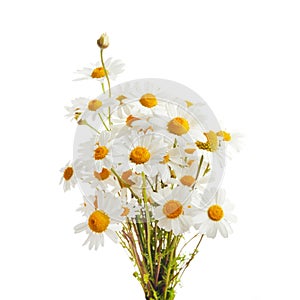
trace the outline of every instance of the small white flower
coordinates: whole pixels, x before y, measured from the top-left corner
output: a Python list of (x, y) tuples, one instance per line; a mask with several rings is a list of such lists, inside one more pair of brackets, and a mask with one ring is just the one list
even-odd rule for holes
[(79, 233), (84, 231), (89, 235), (83, 245), (89, 244), (89, 249), (95, 248), (96, 251), (100, 245), (104, 247), (104, 234), (106, 234), (109, 238), (115, 242), (119, 241), (116, 231), (120, 230), (122, 225), (118, 224), (123, 221), (124, 218), (121, 215), (123, 211), (121, 204), (121, 202), (110, 193), (98, 192), (94, 203), (86, 202), (87, 207), (85, 212), (87, 219), (85, 222), (79, 224), (74, 227), (75, 233)]
[(80, 98), (76, 98), (71, 101), (72, 102), (72, 106), (66, 106), (65, 109), (67, 110), (68, 114), (65, 115), (66, 118), (70, 118), (71, 120), (75, 119), (74, 120), (78, 121), (81, 119), (82, 115), (86, 109), (87, 104), (89, 100), (88, 99), (83, 97), (78, 97)]
[(192, 206), (191, 204), (193, 196), (190, 189), (185, 187), (177, 187), (171, 191), (168, 187), (162, 190), (158, 193), (151, 193), (151, 197), (159, 206), (154, 209), (154, 217), (158, 222), (158, 226), (168, 231), (173, 231), (174, 234), (177, 235), (181, 234), (187, 231), (194, 225), (193, 221), (193, 217), (198, 213), (198, 209)]
[(114, 157), (115, 161), (117, 161), (122, 165), (118, 167), (124, 171), (131, 169), (135, 172), (140, 173), (144, 172), (147, 176), (155, 176), (152, 171), (152, 168), (162, 160), (167, 151), (167, 145), (161, 137), (149, 134), (137, 134), (133, 133), (132, 135), (124, 138), (115, 148), (115, 153)]
[(155, 115), (148, 120), (152, 125), (155, 131), (162, 134), (173, 142), (176, 140), (181, 146), (187, 143), (191, 143), (198, 138), (199, 135), (201, 135), (201, 129), (200, 124), (187, 109), (184, 109), (180, 107), (170, 103), (166, 104), (166, 116), (160, 113)]
[(236, 217), (230, 212), (233, 210), (233, 206), (227, 201), (226, 202), (225, 191), (223, 190), (219, 190), (216, 195), (215, 199), (209, 206), (204, 209), (202, 209), (200, 213), (195, 218), (195, 228), (199, 230), (201, 234), (206, 234), (210, 238), (215, 238), (218, 230), (222, 236), (227, 238), (229, 233), (232, 233), (232, 229), (230, 223), (236, 221)]
[[(82, 69), (77, 71), (77, 73), (83, 76), (85, 76), (74, 80), (81, 80), (92, 79), (97, 80), (101, 82), (103, 82), (105, 78), (105, 71), (102, 66), (100, 62), (96, 62), (89, 67), (87, 69), (86, 67)], [(124, 63), (120, 60), (113, 60), (112, 58), (108, 58), (105, 62), (105, 67), (109, 77), (111, 80), (115, 80), (119, 74), (123, 72), (124, 70)]]
[(70, 163), (70, 160), (64, 167), (59, 170), (63, 173), (60, 182), (60, 184), (63, 183), (63, 188), (65, 192), (71, 189), (72, 188), (74, 188), (77, 182), (77, 180), (75, 176), (74, 171), (73, 163)]
[(111, 133), (112, 132), (104, 131), (98, 135), (94, 138), (90, 139), (90, 141), (81, 144), (79, 149), (79, 153), (82, 160), (83, 164), (88, 171), (93, 172), (95, 167), (97, 172), (101, 172), (103, 168), (111, 169), (112, 165), (113, 156), (112, 151), (112, 147), (114, 139)]

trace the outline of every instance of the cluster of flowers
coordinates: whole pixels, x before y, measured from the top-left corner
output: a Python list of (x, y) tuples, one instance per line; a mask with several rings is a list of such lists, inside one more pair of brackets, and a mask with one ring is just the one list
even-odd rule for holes
[[(75, 226), (75, 233), (85, 232), (87, 237), (84, 243), (91, 249), (97, 249), (104, 244), (105, 235), (113, 241), (118, 242), (126, 249), (138, 270), (134, 275), (139, 281), (145, 293), (146, 299), (156, 299), (173, 300), (175, 296), (175, 288), (191, 261), (198, 252), (198, 248), (204, 236), (215, 238), (218, 231), (225, 238), (232, 232), (231, 223), (235, 221), (235, 217), (232, 213), (233, 207), (226, 198), (224, 190), (219, 188), (226, 158), (232, 150), (239, 151), (241, 140), (239, 134), (232, 134), (220, 128), (212, 113), (202, 99), (185, 87), (170, 81), (155, 79), (147, 79), (131, 81), (111, 88), (110, 81), (115, 79), (123, 70), (124, 65), (121, 61), (110, 58), (104, 62), (102, 53), (109, 45), (108, 38), (104, 33), (97, 42), (100, 49), (100, 61), (90, 67), (77, 71), (82, 77), (77, 80), (90, 79), (100, 82), (103, 93), (94, 98), (77, 98), (73, 100), (66, 116), (78, 124), (74, 146), (74, 159), (61, 169), (62, 175), (61, 181), (66, 192), (78, 184), (84, 196), (84, 200), (79, 209), (85, 221)], [(191, 254), (186, 255), (182, 250), (198, 236), (199, 241)], [(187, 232), (194, 232), (194, 236), (181, 246)]]
[[(191, 100), (177, 99), (173, 101), (160, 90), (146, 81), (144, 84), (129, 85), (109, 97), (104, 94), (93, 99), (79, 98), (73, 100), (72, 106), (67, 108), (70, 117), (76, 120), (80, 126), (89, 130), (88, 140), (79, 144), (77, 158), (73, 163), (69, 163), (61, 170), (63, 174), (64, 189), (68, 190), (78, 182), (88, 185), (94, 192), (86, 197), (80, 210), (87, 220), (75, 227), (75, 232), (85, 231), (88, 235), (85, 244), (89, 244), (89, 248), (97, 248), (104, 243), (104, 233), (116, 243), (124, 222), (149, 222), (156, 221), (159, 227), (176, 235), (180, 235), (194, 228), (202, 234), (214, 238), (218, 230), (224, 238), (232, 231), (230, 225), (235, 219), (231, 212), (232, 206), (225, 198), (224, 190), (212, 191), (209, 201), (203, 199), (204, 192), (213, 184), (214, 176), (209, 159), (213, 156), (222, 165), (224, 147), (228, 144), (234, 148), (238, 147), (238, 139), (224, 131), (203, 131), (201, 124), (194, 116), (200, 115), (203, 104), (195, 103)], [(83, 74), (89, 74), (88, 78), (95, 79), (94, 75), (99, 67), (92, 69), (84, 69)], [(122, 67), (121, 62), (115, 63), (108, 61), (120, 71)], [(119, 73), (108, 68), (108, 72), (113, 77)]]

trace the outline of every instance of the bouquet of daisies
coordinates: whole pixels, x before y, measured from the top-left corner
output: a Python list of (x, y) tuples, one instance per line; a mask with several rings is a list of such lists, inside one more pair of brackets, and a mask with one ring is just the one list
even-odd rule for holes
[(146, 299), (175, 299), (175, 289), (197, 252), (200, 244), (204, 237), (213, 238), (219, 233), (226, 238), (231, 231), (231, 222), (235, 221), (231, 205), (226, 199), (224, 190), (220, 189), (220, 184), (223, 174), (227, 150), (239, 148), (239, 136), (221, 130), (212, 112), (204, 101), (190, 89), (175, 82), (158, 79), (144, 79), (127, 82), (111, 88), (110, 80), (114, 80), (123, 70), (124, 64), (119, 60), (103, 60), (103, 52), (109, 45), (108, 37), (104, 33), (97, 42), (100, 49), (100, 62), (78, 71), (83, 77), (79, 78), (99, 81), (103, 93), (93, 99), (77, 98), (72, 101), (72, 106), (66, 108), (68, 112), (67, 116), (78, 123), (74, 146), (74, 158), (62, 170), (62, 180), (65, 191), (78, 184), (85, 199), (79, 208), (84, 218), (83, 222), (75, 226), (75, 233), (83, 232), (86, 236), (84, 245), (96, 250), (109, 239), (116, 243), (120, 243), (127, 251), (136, 268), (134, 275), (140, 283), (144, 291)]

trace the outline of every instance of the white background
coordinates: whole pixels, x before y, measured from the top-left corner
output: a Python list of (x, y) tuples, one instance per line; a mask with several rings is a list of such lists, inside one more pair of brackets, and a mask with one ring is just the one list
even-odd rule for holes
[(118, 82), (145, 77), (157, 77), (171, 79), (187, 85), (202, 96), (228, 130), (238, 130), (246, 136), (245, 149), (228, 164), (224, 185), (230, 198), (236, 205), (236, 213), (240, 221), (234, 225), (234, 234), (228, 239), (204, 240), (199, 254), (183, 279), (183, 288), (178, 289), (177, 299), (229, 299), (233, 300), (274, 299), (300, 299), (299, 285), (299, 215), (300, 211), (299, 182), (299, 133), (300, 63), (300, 6), (299, 1), (236, 0), (202, 1), (38, 1), (1, 1), (0, 8), (1, 143), (0, 270), (1, 277), (0, 299), (115, 299), (136, 300), (143, 299), (142, 289), (132, 276), (133, 268), (122, 248), (107, 241), (105, 248), (95, 252), (81, 246), (85, 236), (73, 234), (73, 226), (83, 220), (75, 210), (82, 199), (79, 190), (64, 194), (58, 183), (60, 178), (59, 169), (71, 158), (75, 125), (64, 118), (64, 108), (73, 97), (95, 95), (100, 88), (89, 82), (73, 83), (74, 71), (98, 59), (97, 39), (102, 32), (107, 32), (112, 39), (107, 54), (126, 61), (126, 72), (120, 76)]

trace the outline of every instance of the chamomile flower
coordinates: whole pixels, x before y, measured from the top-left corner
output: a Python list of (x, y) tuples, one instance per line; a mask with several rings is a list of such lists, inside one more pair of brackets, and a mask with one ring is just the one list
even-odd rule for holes
[(83, 97), (79, 97), (72, 100), (72, 106), (66, 106), (65, 109), (66, 109), (68, 113), (64, 116), (67, 118), (78, 121), (81, 119), (82, 115), (86, 108), (87, 104), (89, 100), (88, 99)]
[[(101, 82), (103, 82), (105, 78), (105, 71), (102, 66), (100, 62), (96, 62), (96, 63), (89, 65), (91, 66), (86, 68), (86, 67), (76, 72), (79, 74), (84, 76), (82, 77), (74, 80), (81, 80), (92, 79), (97, 80)], [(119, 74), (123, 72), (124, 70), (124, 63), (120, 60), (113, 60), (112, 58), (108, 58), (105, 62), (104, 64), (109, 77), (111, 80), (115, 80)]]
[(215, 238), (218, 231), (220, 232), (223, 237), (227, 238), (230, 232), (232, 234), (232, 229), (230, 223), (235, 222), (237, 218), (232, 214), (233, 206), (226, 200), (225, 191), (223, 190), (219, 190), (216, 195), (214, 199), (205, 209), (201, 209), (201, 212), (195, 218), (195, 228), (201, 233), (206, 234), (210, 238)]
[(158, 193), (152, 193), (151, 197), (158, 205), (154, 210), (154, 217), (158, 222), (158, 226), (168, 231), (173, 231), (174, 234), (177, 235), (181, 234), (187, 231), (194, 225), (193, 221), (193, 217), (198, 213), (198, 209), (191, 205), (192, 198), (193, 196), (190, 189), (186, 187), (177, 187), (172, 190), (168, 188), (163, 189)]
[(200, 132), (201, 132), (201, 128), (199, 123), (188, 110), (178, 106), (168, 103), (166, 106), (167, 117), (161, 114), (157, 114), (148, 120), (153, 126), (154, 130), (175, 141), (175, 140), (181, 145), (191, 142), (198, 137)]
[(61, 185), (63, 182), (63, 188), (65, 192), (71, 189), (72, 188), (74, 188), (77, 182), (77, 180), (74, 173), (74, 168), (73, 163), (68, 162), (65, 166), (59, 170), (63, 173), (61, 178), (60, 183)]
[(114, 197), (114, 195), (110, 193), (98, 192), (96, 195), (96, 199), (94, 203), (86, 202), (87, 207), (86, 210), (86, 214), (87, 220), (84, 222), (79, 224), (74, 227), (75, 233), (79, 233), (85, 231), (88, 236), (86, 240), (83, 245), (89, 244), (89, 249), (95, 248), (96, 251), (100, 245), (104, 247), (104, 234), (106, 234), (112, 241), (116, 242), (118, 241), (118, 237), (116, 233), (121, 228), (119, 223), (123, 221), (124, 218), (120, 215), (124, 212), (123, 211), (120, 201)]
[(102, 172), (102, 168), (110, 169), (112, 166), (113, 155), (112, 154), (113, 136), (110, 132), (106, 131), (102, 131), (101, 133), (94, 138), (91, 139), (87, 142), (81, 144), (79, 150), (80, 156), (86, 169), (92, 171), (93, 171), (95, 167), (97, 172)]
[(136, 104), (143, 113), (144, 114), (149, 116), (156, 112), (159, 113), (159, 111), (163, 111), (166, 109), (165, 106), (165, 101), (162, 99), (166, 99), (166, 96), (162, 89), (154, 85), (150, 82), (146, 81), (142, 83), (144, 84), (138, 84), (136, 83), (135, 85), (131, 87), (131, 94), (133, 98), (137, 100)]
[(152, 168), (162, 160), (167, 151), (167, 145), (164, 141), (162, 137), (149, 134), (137, 134), (133, 133), (132, 135), (124, 138), (122, 142), (115, 149), (115, 158), (120, 164), (120, 168), (125, 171), (131, 169), (135, 172), (140, 173), (144, 172), (147, 176), (154, 176)]

